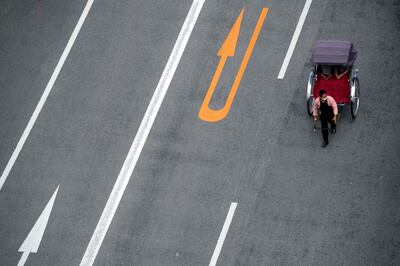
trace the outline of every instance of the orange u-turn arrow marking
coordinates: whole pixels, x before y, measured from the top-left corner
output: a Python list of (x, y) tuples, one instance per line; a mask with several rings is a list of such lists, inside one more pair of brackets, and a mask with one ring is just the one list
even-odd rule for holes
[(269, 9), (265, 7), (263, 8), (253, 33), (241, 64), (234, 81), (225, 104), (224, 107), (218, 110), (212, 109), (209, 106), (212, 96), (228, 57), (233, 57), (240, 30), (241, 21), (242, 21), (244, 10), (243, 8), (241, 12), (233, 26), (224, 43), (218, 53), (221, 58), (213, 77), (199, 112), (199, 119), (209, 122), (216, 122), (225, 118), (229, 111), (243, 76), (257, 40), (263, 24)]

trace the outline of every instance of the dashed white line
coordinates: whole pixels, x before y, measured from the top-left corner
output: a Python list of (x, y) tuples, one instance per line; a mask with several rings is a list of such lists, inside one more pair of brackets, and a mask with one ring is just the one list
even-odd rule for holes
[(227, 234), (232, 220), (237, 206), (237, 202), (232, 202), (231, 204), (227, 215), (221, 232), (217, 243), (212, 256), (209, 266), (215, 266), (217, 262)]
[(93, 234), (80, 264), (82, 266), (93, 265), (99, 250), (117, 209), (143, 148), (165, 95), (168, 89), (190, 36), (196, 22), (205, 0), (194, 0), (177, 39), (171, 54), (148, 107), (127, 156), (111, 193)]
[(17, 159), (19, 154), (23, 147), (44, 105), (48, 97), (68, 55), (75, 41), (86, 18), (89, 12), (94, 0), (88, 0), (84, 9), (63, 52), (49, 81), (48, 82), (43, 94), (42, 95), (23, 133), (4, 170), (0, 178), (0, 191), (7, 178)]
[(300, 34), (307, 15), (311, 5), (312, 1), (313, 0), (306, 0), (303, 10), (301, 14), (297, 25), (291, 41), (287, 52), (277, 78), (279, 79), (283, 79), (285, 75), (288, 66), (293, 53), (298, 39)]

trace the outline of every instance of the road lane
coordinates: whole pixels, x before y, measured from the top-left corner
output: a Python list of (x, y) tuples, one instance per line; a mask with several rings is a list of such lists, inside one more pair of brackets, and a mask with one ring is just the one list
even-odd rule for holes
[(205, 0), (194, 0), (180, 31), (171, 53), (149, 104), (125, 160), (105, 206), (95, 230), (93, 234), (80, 264), (85, 266), (93, 264), (106, 234), (125, 191), (147, 139), (172, 80), (180, 61), (203, 6)]
[(135, 2), (128, 1), (122, 2), (96, 1), (75, 45), (39, 119), (28, 140), (0, 197), (1, 221), (1, 261), (7, 264), (16, 265), (20, 256), (17, 251), (45, 203), (48, 194), (59, 184), (61, 188), (38, 253), (29, 257), (29, 262), (35, 265), (78, 265), (114, 183), (115, 179), (156, 86), (191, 3), (181, 1), (162, 3), (157, 1)]
[(18, 158), (19, 154), (23, 147), (37, 119), (40, 114), (42, 109), (45, 104), (50, 93), (64, 64), (64, 63), (68, 56), (80, 31), (89, 12), (93, 3), (93, 0), (88, 0), (76, 25), (61, 55), (53, 72), (37, 105), (29, 121), (10, 158), (7, 164), (0, 177), (0, 191), (9, 176), (9, 174)]
[(75, 0), (67, 2), (61, 1), (34, 1), (27, 3), (23, 1), (2, 1), (0, 21), (0, 61), (2, 65), (0, 70), (0, 171), (3, 171), (23, 132), (41, 96), (74, 27), (84, 6), (84, 2), (80, 0)]
[[(358, 14), (359, 24), (350, 29), (345, 27), (353, 22), (351, 13), (359, 3), (347, 7), (343, 1), (340, 7), (320, 1), (310, 12), (287, 74), (288, 81), (270, 81), (275, 78), (284, 52), (277, 48), (285, 37), (282, 20), (289, 14), (298, 19), (296, 11), (286, 9), (287, 3), (282, 3), (277, 14), (273, 15), (273, 6), (278, 7), (280, 3), (271, 2), (268, 33), (260, 36), (254, 56), (254, 65), (250, 64), (248, 70), (253, 76), (244, 80), (228, 118), (216, 126), (199, 122), (195, 116), (203, 97), (198, 91), (207, 87), (218, 59), (213, 55), (194, 61), (188, 57), (182, 61), (182, 74), (175, 78), (176, 89), (171, 89), (145, 149), (136, 174), (123, 201), (100, 256), (103, 266), (116, 261), (121, 264), (129, 262), (156, 265), (184, 265), (203, 264), (211, 254), (209, 246), (214, 243), (219, 233), (218, 225), (223, 224), (225, 208), (231, 201), (238, 201), (242, 208), (236, 213), (219, 260), (222, 265), (242, 264), (261, 265), (270, 263), (293, 264), (325, 263), (334, 265), (340, 256), (342, 263), (354, 264), (358, 260), (366, 262), (373, 256), (376, 263), (395, 261), (398, 231), (396, 223), (398, 213), (391, 217), (399, 200), (396, 194), (398, 186), (394, 177), (399, 172), (395, 164), (398, 157), (398, 146), (394, 140), (379, 148), (386, 136), (395, 137), (396, 127), (378, 131), (382, 139), (375, 147), (377, 154), (368, 150), (373, 138), (361, 133), (363, 122), (342, 120), (339, 126), (345, 128), (332, 139), (333, 144), (339, 137), (343, 142), (328, 153), (320, 151), (320, 136), (313, 133), (305, 108), (305, 80), (309, 70), (307, 65), (312, 45), (318, 39), (335, 35), (338, 21), (329, 19), (343, 13), (350, 20), (341, 22), (344, 35), (360, 44), (359, 51), (366, 50), (364, 40), (368, 27), (368, 5)], [(214, 45), (216, 51), (225, 37), (209, 33), (209, 38), (197, 38), (191, 45), (201, 46), (190, 55), (204, 57), (205, 51), (212, 50), (209, 44), (210, 37), (219, 38)], [(211, 22), (211, 17), (229, 12), (217, 8), (216, 3), (208, 3), (203, 16)], [(377, 181), (362, 181), (378, 174), (375, 171), (384, 171), (388, 178), (381, 189), (374, 190)], [(230, 88), (229, 73), (234, 73), (240, 61), (233, 64), (219, 87)], [(360, 134), (364, 140), (362, 158), (352, 160), (359, 147)], [(227, 32), (238, 14), (231, 10), (225, 26)], [(317, 165), (322, 157), (328, 162), (322, 175)], [(376, 242), (384, 245), (380, 249), (384, 256), (371, 252)], [(215, 99), (215, 106), (221, 106), (225, 99), (222, 91)], [(213, 32), (202, 27), (220, 28), (203, 23), (198, 32)], [(376, 205), (367, 199), (370, 192), (379, 201)], [(384, 161), (377, 159), (386, 148), (389, 152)], [(246, 44), (239, 41), (238, 54), (243, 53)], [(368, 125), (382, 123), (372, 115)], [(252, 26), (250, 18), (244, 24), (249, 33)], [(367, 74), (371, 65), (359, 63)], [(240, 3), (233, 3), (232, 9), (240, 10)], [(354, 36), (354, 27), (361, 29), (358, 36)], [(379, 43), (379, 38), (370, 37), (369, 41)], [(249, 17), (256, 17), (257, 12), (255, 7)], [(254, 93), (245, 93), (244, 88), (252, 88)], [(382, 239), (374, 232), (385, 232)], [(204, 77), (197, 79), (197, 73), (205, 73)], [(389, 204), (384, 211), (379, 211), (385, 203)], [(393, 14), (388, 7), (383, 13)], [(395, 237), (388, 238), (389, 232), (393, 232)], [(393, 25), (385, 25), (394, 32)], [(367, 234), (371, 238), (363, 238), (361, 234)], [(355, 168), (351, 162), (355, 162), (360, 165)], [(393, 76), (388, 72), (391, 85)], [(383, 35), (383, 39), (394, 37)], [(190, 92), (191, 87), (199, 88)]]
[[(279, 111), (286, 111), (289, 98), (281, 95), (292, 95), (288, 87), (277, 91), (273, 88), (277, 83), (276, 76), (286, 50), (277, 51), (277, 46), (270, 46), (271, 34), (275, 36), (279, 35), (268, 20), (269, 15), (273, 16), (272, 21), (278, 20), (281, 13), (274, 13), (274, 8), (270, 8), (265, 26), (260, 34), (234, 102), (227, 118), (218, 123), (207, 123), (198, 119), (198, 112), (218, 61), (217, 52), (244, 5), (246, 7), (235, 58), (227, 63), (218, 85), (222, 90), (213, 100), (212, 106), (220, 107), (225, 102), (224, 93), (227, 94), (236, 74), (261, 11), (264, 6), (263, 2), (244, 3), (240, 1), (211, 2), (206, 2), (184, 56), (162, 106), (127, 189), (97, 258), (99, 265), (118, 264), (122, 265), (132, 263), (140, 265), (195, 265), (208, 264), (226, 216), (226, 208), (236, 197), (235, 192), (239, 186), (243, 171), (259, 154), (253, 152), (259, 143), (255, 142), (254, 138), (259, 135), (258, 128), (264, 125), (258, 120), (263, 116), (273, 112), (275, 117), (280, 117)], [(276, 10), (298, 13), (292, 16), (292, 24), (296, 24), (302, 5), (297, 11), (294, 6), (288, 10), (286, 2), (276, 1), (272, 4)], [(271, 144), (278, 133), (274, 128), (283, 121), (274, 122), (271, 117), (271, 134), (267, 133)], [(226, 255), (224, 246), (220, 256), (220, 260)], [(275, 102), (283, 103), (280, 107), (269, 103)], [(231, 227), (228, 235), (237, 233)], [(252, 176), (246, 176), (252, 185)], [(290, 41), (290, 37), (282, 36)]]
[(283, 79), (285, 75), (288, 66), (290, 62), (291, 56), (293, 55), (294, 51), (296, 45), (306, 18), (313, 0), (306, 0), (305, 5), (299, 18), (299, 20), (290, 43), (289, 46), (288, 50), (286, 54), (279, 73), (277, 78), (279, 79)]
[[(349, 109), (345, 110), (338, 126), (338, 133), (332, 137), (327, 150), (319, 148), (322, 141), (321, 132), (312, 133), (310, 119), (306, 116), (305, 97), (305, 87), (308, 70), (306, 66), (298, 74), (287, 75), (289, 85), (294, 88), (293, 95), (288, 111), (284, 117), (286, 121), (268, 163), (255, 170), (255, 177), (263, 182), (259, 189), (252, 209), (248, 210), (248, 214), (238, 212), (237, 224), (241, 224), (242, 237), (228, 237), (225, 244), (227, 249), (234, 249), (240, 246), (240, 250), (234, 254), (235, 259), (220, 260), (222, 264), (236, 264), (257, 265), (272, 264), (295, 265), (399, 265), (399, 252), (400, 230), (398, 224), (400, 217), (399, 206), (399, 146), (398, 125), (389, 121), (399, 118), (398, 106), (382, 104), (389, 98), (395, 103), (400, 100), (393, 89), (399, 80), (395, 74), (398, 64), (395, 59), (399, 54), (394, 48), (400, 37), (396, 19), (399, 9), (398, 1), (378, 2), (353, 1), (336, 1), (327, 3), (313, 41), (323, 38), (349, 39), (355, 42), (359, 54), (356, 65), (360, 70), (360, 78), (362, 86), (362, 97), (359, 115), (354, 122), (350, 122)], [(246, 198), (251, 190), (241, 186), (240, 198)], [(302, 66), (301, 54), (297, 54), (294, 64)], [(235, 222), (230, 229), (235, 231)], [(303, 87), (296, 86), (303, 83)]]
[[(398, 51), (394, 48), (400, 37), (396, 23), (396, 1), (370, 3), (366, 1), (316, 1), (310, 10), (284, 80), (275, 80), (277, 75), (299, 16), (304, 5), (304, 1), (270, 1), (266, 4), (270, 10), (228, 117), (216, 125), (198, 120), (197, 114), (219, 59), (215, 55), (242, 8), (246, 7), (236, 57), (226, 66), (211, 105), (217, 108), (222, 106), (241, 61), (264, 1), (226, 1), (207, 1), (132, 177), (98, 256), (97, 265), (203, 265), (208, 263), (226, 216), (226, 209), (232, 201), (239, 204), (218, 260), (218, 265), (313, 264), (366, 264), (371, 261), (377, 264), (399, 264), (398, 248), (399, 160), (398, 127), (391, 119), (398, 119), (398, 105), (385, 105), (386, 99), (399, 100), (394, 88), (399, 82), (396, 75)], [(0, 198), (0, 216), (1, 228), (0, 259), (7, 264), (16, 264), (20, 256), (17, 251), (34, 221), (56, 186), (62, 185), (38, 254), (28, 257), (32, 265), (78, 265), (81, 258), (151, 97), (191, 2), (176, 1), (165, 3), (154, 1), (136, 3), (96, 1), (83, 38), (77, 45), (43, 116), (16, 168), (16, 174)], [(360, 53), (358, 61), (363, 97), (359, 116), (353, 124), (344, 115), (327, 151), (320, 148), (321, 136), (313, 132), (305, 107), (305, 85), (309, 68), (305, 66), (315, 39), (332, 37), (353, 39)], [(328, 162), (323, 171), (318, 167), (321, 159)]]

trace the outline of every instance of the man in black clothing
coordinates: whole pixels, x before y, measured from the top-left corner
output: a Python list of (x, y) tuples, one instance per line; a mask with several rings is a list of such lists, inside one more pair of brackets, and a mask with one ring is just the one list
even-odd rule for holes
[(318, 115), (318, 110), (320, 113), (320, 117), (322, 130), (323, 140), (322, 147), (324, 148), (329, 144), (328, 137), (328, 123), (331, 124), (332, 134), (336, 133), (336, 122), (338, 114), (338, 110), (336, 102), (333, 97), (327, 95), (327, 92), (322, 89), (319, 92), (319, 97), (315, 101), (313, 109), (314, 127), (316, 127)]

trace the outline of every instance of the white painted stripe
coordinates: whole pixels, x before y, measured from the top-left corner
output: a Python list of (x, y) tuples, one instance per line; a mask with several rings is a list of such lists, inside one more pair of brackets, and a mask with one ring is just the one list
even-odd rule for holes
[(285, 75), (288, 66), (293, 53), (298, 39), (300, 34), (307, 15), (312, 2), (312, 0), (306, 0), (303, 10), (301, 14), (297, 25), (291, 41), (287, 52), (277, 78), (279, 79), (283, 79)]
[(94, 0), (88, 0), (88, 1), (83, 11), (63, 52), (49, 81), (48, 82), (43, 94), (40, 99), (38, 104), (35, 109), (25, 129), (2, 174), (0, 178), (0, 190), (5, 182), (18, 157), (18, 156), (24, 145), (26, 140), (30, 133), (48, 97), (68, 55), (75, 41), (86, 18), (89, 12), (91, 7)]
[(209, 264), (209, 266), (215, 266), (219, 257), (224, 242), (228, 231), (235, 212), (237, 205), (236, 201), (231, 203), (231, 204), (226, 218), (221, 232), (213, 254), (211, 260)]
[(140, 155), (148, 136), (165, 95), (168, 89), (193, 29), (205, 0), (194, 0), (187, 16), (178, 37), (152, 98), (141, 123), (137, 133), (133, 142), (111, 193), (93, 234), (80, 264), (82, 266), (92, 265), (94, 262), (105, 236), (114, 216)]
[(24, 266), (27, 260), (30, 253), (29, 251), (25, 251), (21, 257), (17, 265), (18, 266)]
[(50, 216), (53, 208), (54, 204), (59, 188), (59, 186), (58, 186), (50, 199), (43, 210), (41, 214), (34, 225), (26, 238), (20, 247), (18, 251), (19, 252), (25, 252), (27, 251), (33, 253), (37, 253), (38, 249), (43, 237)]

